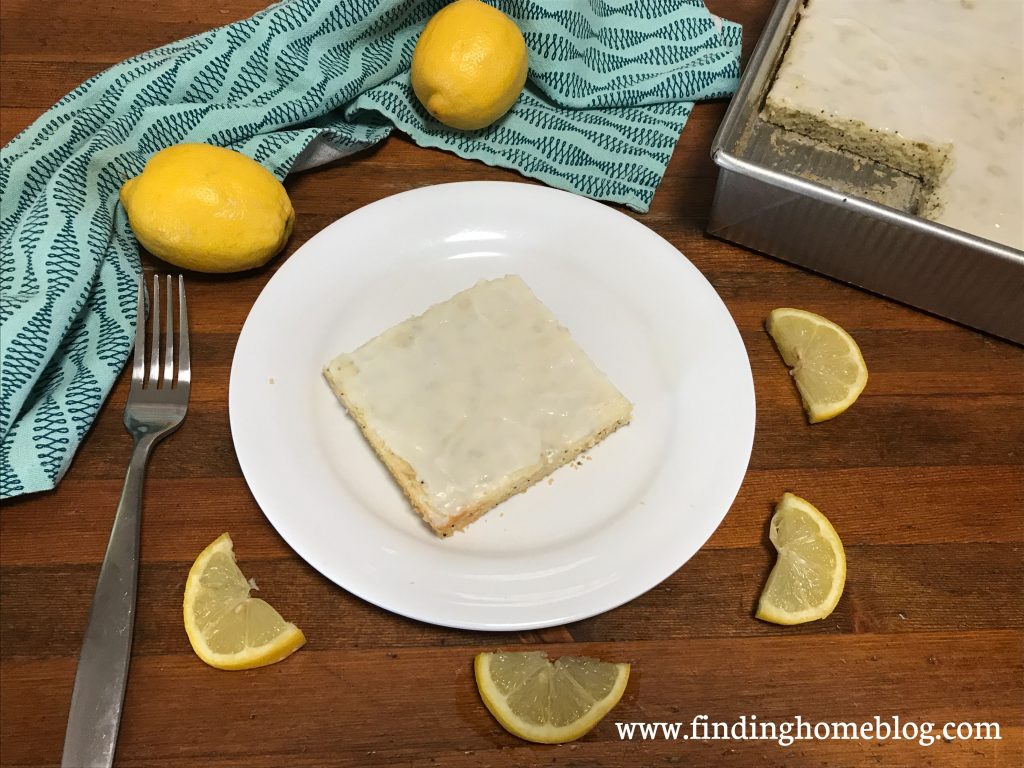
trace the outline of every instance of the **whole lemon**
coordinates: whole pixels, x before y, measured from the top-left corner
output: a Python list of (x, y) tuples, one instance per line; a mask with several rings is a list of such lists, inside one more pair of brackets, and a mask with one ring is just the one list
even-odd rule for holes
[(294, 211), (284, 187), (271, 173), (253, 160), (234, 150), (203, 144), (180, 144), (161, 150), (151, 157), (140, 175), (127, 181), (120, 190), (120, 196), (136, 238), (151, 253), (176, 266), (196, 271), (221, 273), (245, 270), (261, 266), (282, 249), (292, 230)]
[(478, 0), (457, 0), (439, 11), (429, 20), (418, 41), (412, 58), (411, 79), (415, 94), (430, 114), (446, 125), (463, 130), (475, 130), (488, 126), (508, 111), (521, 93), (526, 80), (528, 59), (525, 41), (514, 21), (500, 11)]

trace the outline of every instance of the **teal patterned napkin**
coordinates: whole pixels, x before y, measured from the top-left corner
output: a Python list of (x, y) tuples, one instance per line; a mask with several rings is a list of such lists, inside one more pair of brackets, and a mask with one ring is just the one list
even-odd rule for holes
[(712, 16), (700, 0), (573, 1), (491, 0), (521, 25), (530, 53), (530, 74), (526, 90), (508, 115), (487, 129), (466, 135), (443, 127), (427, 115), (412, 94), (407, 70), (421, 26), (446, 0), (284, 0), (248, 19), (138, 55), (96, 76), (71, 92), (2, 150), (0, 174), (0, 498), (52, 488), (61, 477), (125, 361), (133, 339), (136, 285), (141, 272), (136, 245), (116, 195), (157, 150), (181, 142), (204, 142), (239, 149), (281, 177), (367, 148), (398, 128), (420, 144), (517, 171), (557, 187), (646, 211), (695, 100), (730, 96), (739, 77), (740, 27)]

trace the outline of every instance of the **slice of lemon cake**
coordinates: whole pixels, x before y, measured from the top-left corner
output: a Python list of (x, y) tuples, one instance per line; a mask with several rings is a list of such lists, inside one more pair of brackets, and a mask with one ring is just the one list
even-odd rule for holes
[(776, 124), (921, 178), (925, 197), (918, 215), (988, 239), (1024, 250), (1024, 50), (1024, 0), (807, 0), (765, 104), (765, 117)]
[(502, 501), (527, 488), (631, 420), (631, 403), (615, 388), (519, 276), (509, 276), (480, 283), (383, 332), (353, 352), (337, 356), (324, 367), (325, 378), (422, 518), (442, 537), (464, 527)]

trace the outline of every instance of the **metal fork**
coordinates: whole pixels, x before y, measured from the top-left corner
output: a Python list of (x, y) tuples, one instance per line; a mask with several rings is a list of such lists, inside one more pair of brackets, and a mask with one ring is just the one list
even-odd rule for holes
[[(154, 445), (179, 427), (186, 414), (191, 380), (187, 311), (183, 278), (178, 277), (179, 325), (176, 367), (171, 276), (166, 277), (166, 323), (162, 334), (160, 324), (160, 278), (154, 274), (151, 307), (150, 363), (148, 381), (146, 374), (146, 320), (144, 279), (140, 279), (133, 374), (124, 417), (125, 426), (134, 439), (134, 446), (102, 567), (99, 575), (82, 644), (69, 713), (62, 762), (63, 768), (106, 768), (112, 765), (129, 667), (136, 600), (140, 535), (142, 490), (147, 460)], [(161, 346), (164, 352), (161, 378)]]

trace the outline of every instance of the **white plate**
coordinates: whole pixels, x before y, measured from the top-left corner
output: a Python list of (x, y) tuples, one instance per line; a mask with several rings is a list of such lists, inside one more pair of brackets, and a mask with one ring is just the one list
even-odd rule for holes
[[(230, 378), (230, 420), (237, 456), (252, 492), (272, 525), (300, 556), (335, 583), (380, 607), (426, 622), (460, 628), (507, 630), (552, 626), (592, 616), (635, 598), (673, 573), (703, 545), (723, 519), (741, 484), (752, 446), (756, 408), (749, 362), (735, 323), (709, 283), (672, 245), (628, 216), (580, 196), (533, 185), (471, 181), (428, 187), (386, 198), (341, 218), (299, 248), (271, 279), (253, 307), (239, 338)], [(448, 539), (439, 539), (421, 522), (320, 375), (325, 361), (482, 279), (518, 273), (634, 405), (633, 421), (591, 450), (579, 467), (566, 466)]]

